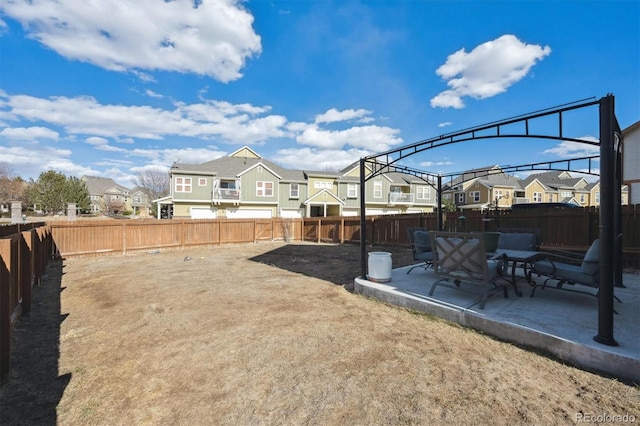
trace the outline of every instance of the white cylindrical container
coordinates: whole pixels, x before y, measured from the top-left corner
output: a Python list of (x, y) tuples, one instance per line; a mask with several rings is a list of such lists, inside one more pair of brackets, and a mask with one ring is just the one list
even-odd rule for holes
[(392, 260), (391, 253), (387, 252), (370, 252), (368, 256), (368, 280), (379, 283), (389, 282), (391, 280)]

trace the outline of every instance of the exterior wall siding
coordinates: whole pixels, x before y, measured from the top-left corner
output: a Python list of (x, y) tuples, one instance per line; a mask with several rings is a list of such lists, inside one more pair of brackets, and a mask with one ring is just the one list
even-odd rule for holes
[[(265, 167), (259, 166), (253, 168), (241, 176), (241, 199), (243, 203), (277, 203), (279, 198), (280, 188), (279, 181), (281, 180)], [(257, 182), (273, 182), (273, 196), (257, 196)]]

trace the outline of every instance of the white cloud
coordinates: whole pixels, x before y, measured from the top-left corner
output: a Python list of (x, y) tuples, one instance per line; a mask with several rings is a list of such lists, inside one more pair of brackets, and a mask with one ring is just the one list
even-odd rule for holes
[(296, 139), (301, 145), (308, 145), (327, 150), (340, 149), (346, 146), (357, 148), (362, 148), (374, 152), (387, 150), (393, 145), (401, 143), (402, 139), (397, 136), (399, 130), (386, 127), (382, 127), (373, 125), (348, 128), (344, 130), (324, 130), (317, 127), (318, 126), (311, 125), (300, 134)]
[(84, 141), (88, 144), (92, 146), (96, 149), (101, 151), (114, 152), (124, 152), (127, 150), (109, 145), (108, 141), (104, 138), (96, 137), (89, 137)]
[(41, 139), (49, 139), (57, 141), (59, 138), (59, 133), (44, 127), (35, 126), (33, 127), (11, 127), (5, 128), (0, 131), (0, 136), (11, 140), (34, 141)]
[[(599, 155), (599, 146), (597, 146), (581, 143), (569, 141), (563, 141), (553, 148), (547, 149), (541, 153), (545, 155), (554, 155), (563, 158), (575, 158)], [(591, 137), (591, 141), (598, 140)], [(589, 140), (590, 139), (582, 138), (581, 139)]]
[(330, 123), (353, 120), (356, 119), (364, 120), (364, 122), (368, 122), (372, 120), (371, 117), (366, 117), (372, 113), (368, 110), (362, 109), (355, 110), (351, 109), (340, 111), (332, 107), (331, 109), (322, 114), (317, 115), (315, 118), (315, 123)]
[(511, 86), (526, 76), (535, 63), (551, 53), (551, 47), (523, 43), (513, 35), (504, 35), (496, 39), (483, 43), (467, 53), (464, 48), (448, 56), (447, 61), (436, 70), (436, 74), (446, 80), (450, 89), (442, 92), (430, 100), (431, 107), (452, 108), (460, 109), (464, 107), (463, 97), (478, 99), (488, 98), (504, 92)]
[(28, 35), (66, 58), (90, 63), (109, 70), (118, 71), (135, 71), (139, 77), (146, 81), (153, 81), (152, 77), (137, 70), (161, 70), (206, 75), (225, 83), (240, 78), (245, 61), (261, 52), (261, 39), (252, 28), (254, 17), (236, 0), (204, 0), (200, 2), (189, 0), (157, 1), (153, 0), (120, 1), (116, 0), (59, 0), (55, 2), (45, 1), (5, 1), (0, 4), (0, 10), (7, 16), (20, 22)]
[(329, 170), (333, 171), (342, 169), (362, 157), (371, 153), (361, 149), (353, 148), (345, 150), (319, 149), (308, 147), (304, 148), (295, 148), (278, 150), (274, 160), (284, 167), (306, 170), (312, 170), (316, 171)]
[(423, 167), (442, 166), (446, 166), (453, 165), (454, 163), (450, 161), (439, 161), (435, 162), (431, 161), (427, 161), (419, 163), (419, 166)]
[(450, 122), (443, 122), (438, 124), (438, 127), (441, 128), (449, 126), (451, 126), (453, 123), (449, 121)]
[[(83, 174), (89, 174), (94, 175), (99, 172), (90, 168), (78, 165), (71, 161), (72, 151), (67, 149), (57, 149), (45, 146), (38, 146), (38, 144), (31, 145), (23, 145), (16, 147), (8, 147), (0, 146), (0, 162), (6, 162), (15, 167), (20, 169), (20, 176), (25, 179), (32, 178), (36, 179), (43, 171), (54, 170), (69, 175), (81, 176)], [(37, 150), (37, 155), (33, 155), (35, 150)]]
[[(271, 107), (201, 99), (198, 103), (177, 102), (168, 108), (132, 105), (112, 105), (102, 104), (92, 97), (62, 97), (40, 98), (24, 95), (0, 95), (0, 114), (12, 123), (35, 122), (57, 129), (60, 133), (40, 131), (40, 135), (56, 136), (69, 142), (82, 141), (77, 147), (78, 152), (83, 144), (101, 152), (96, 156), (123, 171), (129, 166), (113, 162), (136, 158), (135, 165), (148, 163), (169, 166), (176, 161), (184, 163), (199, 163), (221, 157), (228, 154), (212, 145), (223, 143), (254, 145), (270, 143), (297, 143), (309, 148), (294, 148), (283, 158), (292, 165), (300, 164), (312, 169), (325, 168), (338, 169), (364, 155), (387, 150), (402, 142), (399, 129), (371, 124), (361, 125), (371, 112), (361, 109), (338, 111), (333, 109), (323, 114), (322, 123), (289, 122), (285, 116), (270, 113)], [(97, 163), (98, 158), (84, 157), (94, 167), (106, 167)], [(177, 140), (188, 145), (192, 144), (193, 148), (175, 148)], [(202, 147), (204, 141), (212, 141), (210, 146)], [(358, 126), (346, 121), (356, 119)], [(68, 162), (69, 156), (59, 156)], [(325, 128), (324, 123), (331, 125), (331, 129)], [(73, 170), (68, 163), (65, 170)], [(103, 158), (113, 153), (113, 158)]]
[(118, 105), (105, 105), (98, 103), (93, 97), (54, 97), (46, 99), (23, 95), (8, 97), (3, 107), (9, 109), (0, 113), (12, 120), (40, 121), (64, 128), (69, 134), (89, 134), (101, 137), (159, 139), (174, 135), (204, 138), (217, 138), (234, 143), (250, 144), (263, 141), (269, 138), (287, 136), (290, 132), (285, 128), (286, 118), (278, 115), (261, 115), (270, 110), (270, 107), (258, 107), (248, 104), (231, 104), (227, 102), (212, 101), (196, 104), (177, 103), (173, 109), (168, 110), (146, 106)]
[(146, 95), (153, 98), (163, 98), (163, 95), (157, 93), (149, 89), (148, 88), (145, 92)]
[[(260, 107), (249, 104), (235, 104), (219, 101), (205, 101), (195, 104), (175, 103), (174, 109), (168, 110), (146, 106), (104, 105), (89, 97), (78, 97), (74, 98), (58, 97), (46, 99), (23, 95), (7, 96), (4, 113), (16, 120), (39, 121), (62, 127), (69, 135), (89, 135), (93, 138), (113, 138), (117, 141), (137, 138), (161, 140), (173, 136), (218, 140), (239, 144), (254, 144), (277, 138), (295, 138), (301, 145), (309, 145), (324, 149), (339, 149), (346, 146), (366, 149), (373, 152), (386, 150), (402, 141), (398, 129), (376, 125), (354, 126), (339, 130), (326, 130), (316, 124), (300, 123), (289, 123), (284, 115), (266, 115), (272, 108), (268, 106)], [(333, 116), (361, 118), (370, 112), (363, 110), (349, 110)], [(100, 144), (101, 149), (114, 151), (121, 148), (110, 147), (105, 141), (91, 140), (86, 143)]]

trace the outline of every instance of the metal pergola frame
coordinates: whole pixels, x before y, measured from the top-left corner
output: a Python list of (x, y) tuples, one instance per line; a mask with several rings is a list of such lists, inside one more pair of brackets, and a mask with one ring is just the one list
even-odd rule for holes
[[(531, 170), (552, 170), (573, 171), (600, 176), (600, 208), (599, 213), (600, 263), (598, 333), (593, 339), (600, 343), (613, 346), (618, 345), (613, 336), (613, 289), (615, 285), (622, 286), (622, 257), (621, 190), (622, 182), (621, 159), (622, 133), (615, 115), (615, 101), (612, 93), (598, 100), (584, 100), (474, 127), (428, 139), (383, 152), (360, 158), (360, 233), (361, 255), (361, 279), (367, 279), (366, 229), (366, 194), (365, 183), (375, 177), (384, 173), (399, 172), (420, 178), (437, 190), (437, 217), (438, 229), (442, 231), (442, 206), (443, 178), (463, 177), (462, 182), (479, 177), (497, 173)], [(408, 157), (432, 149), (458, 143), (494, 138), (528, 138), (567, 141), (599, 146), (599, 156), (594, 156), (502, 167), (500, 171), (488, 169), (444, 174), (439, 174), (403, 166), (399, 162)], [(599, 106), (599, 142), (563, 136), (563, 114), (569, 111)], [(557, 132), (550, 134), (533, 133), (530, 129), (530, 121), (549, 116), (557, 116)], [(588, 170), (573, 170), (571, 164), (588, 161)], [(591, 161), (600, 158), (600, 173), (592, 172)], [(516, 124), (524, 124), (524, 129), (520, 132), (509, 131)], [(465, 181), (463, 176), (470, 176)]]

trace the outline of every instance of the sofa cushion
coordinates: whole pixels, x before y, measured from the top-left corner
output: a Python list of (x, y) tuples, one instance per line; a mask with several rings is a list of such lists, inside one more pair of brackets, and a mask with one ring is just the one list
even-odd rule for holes
[(587, 252), (584, 257), (581, 266), (581, 271), (587, 274), (594, 275), (598, 273), (599, 269), (599, 239), (596, 239), (592, 244)]
[(537, 249), (538, 244), (536, 235), (532, 233), (501, 233), (498, 240), (497, 249), (514, 250), (532, 251)]

